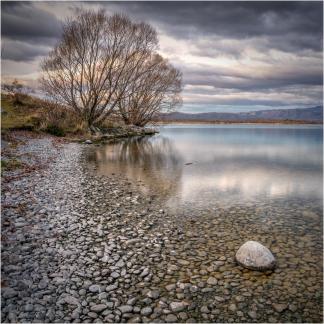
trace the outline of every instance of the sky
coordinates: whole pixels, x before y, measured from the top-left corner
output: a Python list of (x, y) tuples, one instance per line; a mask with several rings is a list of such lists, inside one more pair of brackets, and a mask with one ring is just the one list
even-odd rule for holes
[(15, 77), (36, 88), (40, 70), (40, 62), (60, 39), (63, 24), (66, 18), (75, 15), (79, 8), (105, 8), (108, 14), (119, 13), (128, 14), (134, 21), (144, 21), (151, 24), (158, 32), (159, 42), (159, 52), (183, 72), (183, 104), (179, 111), (188, 112), (237, 112), (270, 109), (295, 108), (311, 107), (323, 104), (323, 2), (319, 1), (207, 1), (181, 1), (85, 2), (28, 2), (2, 1), (1, 19), (2, 49), (1, 70), (2, 82), (9, 82)]

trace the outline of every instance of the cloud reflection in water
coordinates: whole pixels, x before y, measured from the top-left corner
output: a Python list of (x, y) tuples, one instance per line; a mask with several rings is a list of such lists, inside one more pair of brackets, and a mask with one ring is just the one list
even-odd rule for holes
[[(275, 198), (287, 199), (294, 197), (322, 199), (322, 185), (323, 181), (322, 164), (322, 127), (310, 126), (217, 125), (212, 127), (200, 126), (162, 127), (160, 135), (149, 138), (136, 139), (130, 140), (111, 146), (96, 148), (94, 159), (98, 165), (98, 173), (124, 173), (132, 179), (143, 181), (147, 190), (152, 192), (156, 190), (164, 196), (171, 206), (186, 204), (202, 204), (207, 205), (223, 198), (227, 201)], [(189, 165), (185, 163), (194, 163)]]

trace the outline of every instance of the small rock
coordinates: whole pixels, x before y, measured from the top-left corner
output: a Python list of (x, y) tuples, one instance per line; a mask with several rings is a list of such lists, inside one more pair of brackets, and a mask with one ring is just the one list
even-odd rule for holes
[(145, 268), (140, 275), (141, 278), (142, 276), (142, 278), (147, 276), (149, 273), (149, 268)]
[(175, 284), (171, 284), (169, 285), (168, 285), (165, 287), (167, 291), (171, 291), (175, 289), (176, 287), (176, 285)]
[(296, 305), (292, 304), (289, 305), (289, 310), (293, 312), (296, 312), (298, 308), (297, 307)]
[(105, 290), (107, 291), (105, 292), (109, 292), (117, 289), (118, 288), (117, 285), (110, 285), (108, 286), (107, 286)]
[(131, 313), (133, 311), (133, 307), (129, 305), (123, 305), (117, 308), (124, 314), (125, 313)]
[(7, 298), (11, 298), (17, 295), (18, 294), (17, 291), (16, 291), (12, 288), (8, 287), (6, 288), (2, 288), (2, 297)]
[(92, 286), (88, 286), (90, 287), (88, 288), (90, 292), (96, 293), (94, 292), (100, 292), (100, 286), (98, 285), (90, 285)]
[(257, 313), (254, 311), (249, 311), (248, 313), (249, 317), (253, 319), (257, 319)]
[(124, 267), (125, 264), (123, 260), (119, 260), (115, 265), (116, 267), (120, 268)]
[(99, 316), (97, 314), (93, 312), (89, 312), (88, 314), (87, 312), (87, 316), (88, 316), (95, 319), (96, 318)]
[(157, 290), (151, 290), (153, 291), (149, 291), (147, 294), (148, 297), (153, 299), (157, 299), (160, 295), (159, 291)]
[(33, 311), (34, 307), (33, 304), (29, 304), (25, 305), (24, 309), (26, 312), (30, 312)]
[(128, 323), (141, 323), (142, 321), (140, 316), (135, 316), (131, 318), (128, 320)]
[(186, 302), (171, 302), (170, 305), (171, 310), (174, 312), (180, 312), (185, 309), (188, 305)]
[(287, 310), (287, 306), (286, 304), (274, 303), (276, 304), (272, 304), (272, 305), (275, 310), (275, 311), (280, 313), (284, 311), (286, 308)]
[(135, 304), (137, 300), (137, 299), (135, 296), (134, 298), (130, 298), (127, 302), (127, 305), (131, 305), (131, 306), (135, 305)]
[(184, 321), (185, 320), (189, 317), (188, 316), (185, 312), (180, 312), (178, 315), (180, 319)]
[(120, 277), (120, 274), (116, 272), (112, 272), (111, 275), (112, 278), (116, 279)]
[(178, 321), (177, 316), (176, 316), (173, 314), (168, 314), (165, 319), (166, 322), (169, 323), (176, 323)]
[(38, 288), (42, 290), (43, 289), (45, 289), (48, 285), (48, 281), (46, 280), (41, 280), (39, 283)]
[(202, 306), (200, 309), (201, 313), (207, 314), (211, 312), (210, 311), (207, 306)]
[(201, 291), (204, 293), (208, 293), (214, 291), (214, 288), (210, 288), (206, 287), (208, 288), (203, 288)]
[(146, 316), (150, 315), (152, 312), (152, 308), (150, 307), (144, 307), (141, 311), (141, 315)]
[(235, 312), (237, 308), (235, 304), (231, 304), (228, 308), (230, 311)]
[(65, 297), (64, 300), (66, 304), (75, 305), (79, 305), (79, 302), (77, 298), (73, 296), (69, 295)]
[(212, 285), (216, 285), (217, 283), (217, 279), (213, 277), (209, 277), (207, 281), (207, 284)]
[(194, 285), (190, 286), (189, 290), (190, 288), (190, 292), (195, 293), (198, 291), (198, 287)]
[(107, 305), (103, 304), (97, 304), (99, 305), (95, 305), (90, 308), (91, 310), (92, 311), (98, 313), (99, 313), (106, 309), (107, 307)]

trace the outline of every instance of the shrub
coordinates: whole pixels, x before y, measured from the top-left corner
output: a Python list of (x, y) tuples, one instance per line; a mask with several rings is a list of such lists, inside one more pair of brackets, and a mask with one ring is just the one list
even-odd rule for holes
[(81, 120), (73, 111), (66, 108), (62, 106), (48, 101), (44, 101), (43, 106), (41, 111), (40, 122), (40, 129), (56, 136), (64, 136), (68, 133), (82, 133), (85, 129), (84, 124)]
[(61, 137), (65, 136), (65, 131), (60, 127), (56, 125), (55, 125), (51, 124), (53, 125), (48, 125), (46, 129), (44, 130), (48, 133), (55, 136)]

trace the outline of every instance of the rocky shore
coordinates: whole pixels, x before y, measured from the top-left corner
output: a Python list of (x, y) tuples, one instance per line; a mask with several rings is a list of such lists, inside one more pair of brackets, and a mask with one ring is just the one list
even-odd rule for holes
[[(142, 194), (139, 188), (140, 184), (132, 182), (120, 175), (100, 176), (86, 164), (84, 156), (87, 145), (75, 143), (56, 143), (53, 138), (30, 138), (12, 150), (33, 171), (24, 173), (20, 170), (4, 171), (2, 183), (2, 322), (242, 322), (322, 322), (320, 255), (307, 254), (308, 249), (317, 250), (321, 242), (310, 244), (301, 237), (299, 250), (304, 248), (309, 271), (299, 273), (296, 266), (284, 260), (293, 256), (278, 255), (279, 267), (274, 271), (262, 272), (247, 270), (236, 264), (234, 258), (235, 252), (245, 238), (237, 234), (238, 226), (249, 226), (235, 223), (238, 210), (226, 211), (226, 218), (219, 209), (215, 218), (203, 215), (199, 218), (181, 215), (177, 218), (162, 205), (156, 196)], [(286, 235), (283, 230), (272, 247), (278, 254), (277, 244), (293, 244), (284, 242)], [(263, 237), (263, 230), (258, 232), (250, 224), (251, 238), (257, 240)]]
[(139, 127), (132, 125), (124, 125), (122, 126), (117, 126), (109, 128), (104, 128), (100, 129), (96, 127), (91, 127), (91, 131), (92, 135), (90, 138), (85, 139), (77, 140), (77, 142), (83, 142), (87, 144), (98, 143), (109, 143), (125, 138), (138, 137), (149, 136), (158, 133), (158, 130), (152, 127)]

